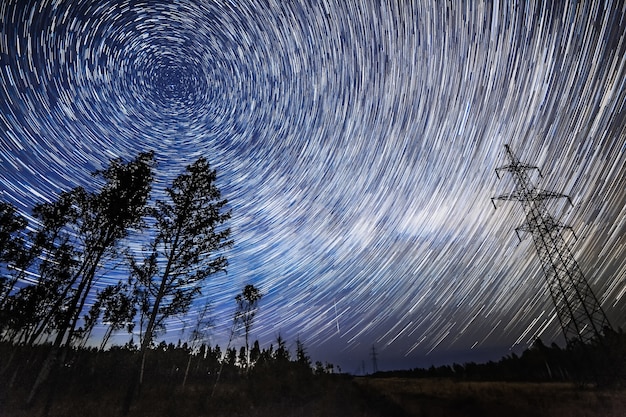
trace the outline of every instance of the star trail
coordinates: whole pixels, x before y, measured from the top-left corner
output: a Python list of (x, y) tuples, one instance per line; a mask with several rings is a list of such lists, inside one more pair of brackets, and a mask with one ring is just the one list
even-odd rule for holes
[[(16, 205), (26, 216), (36, 202), (53, 200), (58, 193), (76, 186), (93, 186), (92, 171), (104, 168), (112, 157), (132, 158), (141, 151), (154, 150), (158, 161), (156, 189), (162, 188), (198, 157), (205, 156), (218, 171), (218, 184), (231, 207), (234, 246), (229, 252), (228, 273), (211, 277), (202, 297), (212, 303), (216, 320), (211, 342), (226, 346), (235, 296), (249, 282), (265, 293), (252, 335), (267, 346), (279, 334), (292, 343), (299, 336), (313, 358), (340, 364), (345, 371), (354, 371), (376, 346), (380, 368), (404, 368), (480, 358), (497, 359), (511, 350), (526, 348), (538, 335), (547, 342), (563, 340), (531, 238), (518, 242), (514, 229), (525, 220), (521, 207), (512, 203), (491, 206), (491, 196), (513, 191), (513, 181), (496, 177), (494, 169), (507, 163), (503, 145), (508, 143), (521, 160), (540, 167), (544, 176), (535, 178), (540, 187), (571, 195), (573, 206), (550, 201), (551, 214), (572, 227), (578, 239), (567, 240), (614, 327), (626, 326), (626, 4), (620, 1), (558, 2), (471, 2), (346, 0), (276, 1), (127, 0), (121, 1), (7, 0), (0, 3), (0, 198)], [(179, 339), (186, 326), (193, 326), (194, 309), (188, 318), (169, 322), (166, 338)], [(98, 285), (118, 279), (116, 269), (109, 269)]]

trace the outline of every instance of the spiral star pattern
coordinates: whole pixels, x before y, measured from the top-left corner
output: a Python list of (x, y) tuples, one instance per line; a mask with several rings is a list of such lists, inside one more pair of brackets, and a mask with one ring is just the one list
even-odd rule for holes
[[(0, 194), (27, 214), (34, 203), (54, 199), (59, 192), (79, 185), (92, 186), (91, 171), (103, 168), (112, 157), (132, 158), (141, 151), (154, 150), (158, 160), (156, 189), (165, 186), (198, 156), (206, 156), (218, 172), (218, 184), (231, 205), (234, 246), (229, 252), (229, 273), (211, 278), (202, 294), (215, 308), (214, 343), (225, 345), (236, 294), (249, 282), (265, 292), (252, 336), (267, 345), (280, 333), (288, 341), (300, 337), (313, 357), (341, 364), (348, 372), (368, 358), (372, 345), (376, 346), (380, 367), (410, 367), (484, 357), (495, 360), (512, 349), (526, 348), (538, 335), (546, 341), (559, 340), (560, 331), (530, 238), (519, 243), (513, 229), (524, 221), (521, 208), (511, 203), (493, 208), (490, 197), (513, 190), (512, 179), (498, 180), (493, 169), (507, 163), (503, 145), (508, 143), (521, 160), (542, 168), (538, 186), (571, 195), (573, 206), (551, 201), (554, 216), (571, 225), (578, 237), (570, 245), (615, 328), (626, 324), (626, 4), (619, 1), (513, 2), (350, 0), (219, 0), (98, 0), (5, 0), (0, 5)], [(186, 320), (170, 322), (168, 336), (176, 339), (194, 321), (195, 308)], [(118, 279), (112, 270), (99, 283)]]

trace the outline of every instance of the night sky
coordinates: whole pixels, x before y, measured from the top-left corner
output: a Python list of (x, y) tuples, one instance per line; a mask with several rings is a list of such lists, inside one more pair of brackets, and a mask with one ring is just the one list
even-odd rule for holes
[[(536, 337), (562, 344), (562, 336), (530, 236), (519, 242), (514, 229), (525, 221), (520, 204), (500, 201), (494, 210), (490, 197), (514, 191), (511, 178), (497, 179), (494, 169), (507, 163), (504, 145), (508, 143), (521, 160), (540, 167), (544, 177), (534, 176), (538, 187), (568, 194), (573, 200), (548, 202), (552, 215), (572, 226), (577, 238), (567, 235), (575, 255), (614, 327), (626, 326), (626, 2), (553, 1), (538, 9), (533, 1), (478, 2), (339, 0), (282, 1), (224, 0), (134, 1), (4, 0), (0, 3), (0, 196), (28, 215), (34, 203), (53, 200), (58, 193), (80, 185), (93, 188), (92, 171), (106, 167), (111, 157), (129, 160), (142, 151), (154, 150), (158, 160), (156, 194), (197, 157), (206, 156), (218, 173), (218, 185), (230, 203), (234, 246), (228, 253), (228, 273), (211, 277), (197, 306), (211, 300), (215, 322), (210, 342), (226, 346), (237, 293), (250, 282), (265, 292), (252, 334), (265, 348), (280, 332), (293, 350), (299, 336), (313, 359), (332, 362), (348, 372), (371, 371), (370, 351), (375, 345), (380, 370), (493, 359), (525, 349)], [(197, 307), (187, 318), (169, 322), (166, 340), (186, 339), (184, 329), (193, 325)], [(98, 283), (99, 288), (119, 278), (119, 269), (108, 268)], [(130, 336), (121, 333), (115, 343), (124, 344)]]

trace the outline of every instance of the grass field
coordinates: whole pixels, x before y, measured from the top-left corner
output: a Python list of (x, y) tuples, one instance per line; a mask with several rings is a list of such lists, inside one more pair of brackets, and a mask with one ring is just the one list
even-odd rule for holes
[[(220, 384), (215, 396), (211, 396), (212, 384), (192, 384), (184, 391), (177, 387), (160, 384), (145, 390), (142, 396), (136, 401), (127, 417), (202, 417), (206, 416), (223, 417), (243, 416), (250, 417), (409, 417), (480, 417), (596, 417), (626, 417), (626, 389), (603, 390), (566, 383), (477, 382), (437, 378), (383, 378), (336, 376), (312, 379), (300, 383), (296, 380), (273, 381), (261, 384), (244, 381)], [(84, 416), (99, 417), (120, 416), (123, 388), (116, 392), (103, 392), (85, 387), (61, 390), (49, 413), (50, 417), (73, 417)], [(11, 396), (0, 402), (0, 416), (25, 417), (42, 415), (42, 401), (29, 410), (21, 407), (22, 400)]]
[(353, 381), (367, 395), (384, 397), (378, 401), (384, 401), (389, 404), (394, 415), (429, 417), (479, 416), (486, 417), (548, 416), (553, 417), (626, 417), (626, 389), (614, 390), (600, 390), (582, 387), (569, 383), (470, 382), (441, 379), (375, 378), (357, 378)]

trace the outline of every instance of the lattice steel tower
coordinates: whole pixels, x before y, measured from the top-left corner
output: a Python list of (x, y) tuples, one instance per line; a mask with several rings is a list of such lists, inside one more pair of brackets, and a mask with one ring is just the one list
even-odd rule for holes
[(555, 220), (546, 208), (546, 200), (558, 198), (567, 198), (571, 204), (569, 197), (563, 194), (537, 189), (528, 172), (536, 169), (541, 174), (537, 167), (521, 163), (511, 150), (509, 145), (505, 145), (510, 164), (495, 169), (499, 179), (501, 171), (507, 171), (512, 174), (516, 187), (515, 192), (491, 198), (495, 208), (495, 200), (512, 200), (522, 202), (527, 222), (515, 229), (519, 237), (519, 231), (531, 233), (536, 250), (541, 262), (550, 294), (555, 306), (558, 319), (568, 344), (577, 341), (586, 343), (601, 336), (605, 329), (611, 328), (608, 320), (597, 298), (590, 287), (563, 236), (563, 229), (572, 229)]

